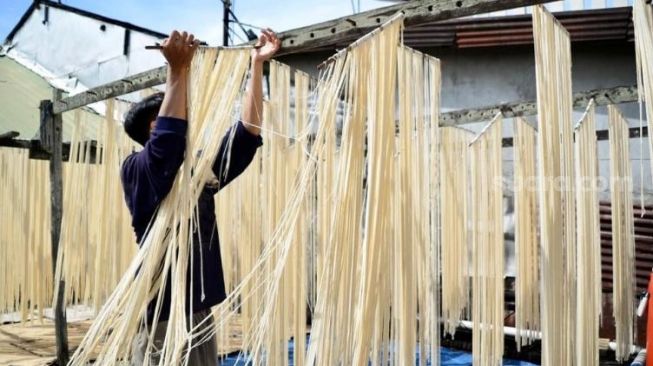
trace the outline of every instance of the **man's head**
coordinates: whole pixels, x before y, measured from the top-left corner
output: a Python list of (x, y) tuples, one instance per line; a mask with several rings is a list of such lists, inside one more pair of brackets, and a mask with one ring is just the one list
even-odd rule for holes
[(163, 91), (152, 95), (133, 105), (126, 115), (124, 123), (124, 127), (125, 131), (130, 138), (142, 145), (144, 145), (149, 139), (151, 130), (154, 126), (156, 119), (163, 101), (164, 95)]

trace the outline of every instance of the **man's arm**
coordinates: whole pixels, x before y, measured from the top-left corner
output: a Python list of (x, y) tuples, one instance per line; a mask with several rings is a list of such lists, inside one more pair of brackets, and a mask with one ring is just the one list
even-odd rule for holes
[(253, 160), (257, 150), (263, 143), (260, 135), (255, 135), (248, 131), (243, 123), (239, 122), (228, 130), (221, 142), (217, 156), (212, 168), (215, 177), (218, 178), (218, 190), (226, 186), (243, 172)]
[(214, 174), (218, 179), (219, 185), (218, 189), (223, 188), (244, 171), (251, 162), (257, 150), (262, 144), (262, 140), (260, 136), (261, 126), (261, 118), (263, 110), (263, 95), (262, 88), (263, 66), (264, 62), (270, 59), (277, 51), (281, 44), (275, 33), (266, 28), (262, 33), (255, 47), (251, 53), (251, 60), (250, 77), (243, 102), (243, 107), (240, 122), (230, 128), (223, 138), (215, 161), (212, 167)]
[(173, 31), (170, 35), (162, 44), (162, 52), (168, 62), (168, 76), (166, 84), (166, 92), (156, 120), (150, 123), (150, 137), (141, 151), (128, 158), (123, 165), (122, 177), (125, 182), (139, 183), (137, 188), (131, 190), (135, 201), (146, 197), (156, 204), (162, 200), (171, 188), (178, 170), (183, 162), (185, 147), (187, 127), (187, 96), (187, 80), (190, 63), (198, 44), (192, 34)]
[(153, 186), (169, 187), (173, 182), (177, 172), (183, 161), (185, 146), (185, 139), (187, 128), (187, 84), (190, 64), (194, 53), (198, 45), (193, 35), (186, 32), (173, 31), (168, 38), (162, 42), (162, 52), (168, 62), (168, 75), (166, 83), (166, 92), (156, 120), (152, 127), (149, 141), (145, 144), (144, 149), (140, 152), (137, 166), (146, 172), (148, 177), (154, 181)]
[(263, 96), (262, 87), (263, 63), (268, 60), (276, 53), (279, 48), (281, 43), (274, 32), (266, 28), (262, 33), (255, 47), (252, 51), (250, 76), (243, 104), (241, 119), (245, 127), (252, 135), (260, 135), (261, 119), (263, 111)]
[(166, 88), (166, 92), (159, 113), (159, 117), (170, 117), (185, 120), (187, 119), (187, 86), (189, 70), (193, 55), (199, 44), (194, 38), (194, 35), (183, 32), (181, 34), (175, 30), (171, 33), (170, 37), (163, 41), (162, 46), (162, 52), (168, 62), (168, 66)]

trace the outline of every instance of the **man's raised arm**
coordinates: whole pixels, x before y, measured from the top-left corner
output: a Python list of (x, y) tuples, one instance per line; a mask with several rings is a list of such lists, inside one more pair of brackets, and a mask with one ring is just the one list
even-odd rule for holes
[(243, 104), (241, 119), (245, 127), (251, 134), (256, 135), (260, 134), (261, 119), (263, 111), (263, 99), (262, 85), (263, 63), (268, 60), (276, 53), (279, 48), (281, 43), (274, 32), (269, 29), (267, 29), (262, 32), (254, 49), (252, 50), (250, 76)]
[(183, 120), (187, 120), (187, 86), (189, 70), (193, 55), (199, 44), (195, 39), (193, 35), (186, 32), (180, 33), (174, 30), (168, 38), (162, 42), (162, 52), (168, 62), (166, 92), (159, 113), (159, 117), (170, 117)]

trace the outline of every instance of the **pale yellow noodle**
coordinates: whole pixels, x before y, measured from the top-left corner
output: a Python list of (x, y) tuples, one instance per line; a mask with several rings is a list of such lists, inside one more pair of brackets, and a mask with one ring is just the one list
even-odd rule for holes
[(584, 115), (575, 129), (575, 140), (574, 144), (575, 152), (576, 180), (577, 214), (578, 227), (577, 232), (578, 254), (577, 259), (578, 275), (576, 316), (578, 320), (576, 324), (576, 332), (577, 348), (575, 363), (579, 365), (595, 366), (599, 364), (599, 330), (602, 305), (601, 250), (598, 192), (598, 168), (595, 111), (594, 101), (591, 100)]
[(531, 344), (540, 328), (540, 321), (539, 256), (536, 172), (536, 147), (537, 131), (521, 118), (516, 118), (514, 122), (514, 152), (515, 160), (514, 177), (515, 187), (514, 191), (515, 213), (515, 255), (517, 263), (516, 288), (515, 292), (516, 302), (515, 321), (516, 333), (515, 338), (518, 350), (524, 345)]
[(571, 56), (569, 34), (542, 5), (533, 8), (533, 29), (535, 44), (538, 122), (538, 198), (540, 214), (541, 265), (542, 365), (571, 366), (575, 349), (575, 293), (576, 239), (573, 157), (571, 71)]
[(503, 332), (504, 310), (504, 251), (503, 228), (503, 194), (501, 185), (497, 186), (497, 182), (501, 182), (502, 174), (502, 117), (499, 113), (470, 144), (471, 197), (472, 247), (472, 285), (473, 361), (474, 365), (496, 365), (502, 363), (504, 341)]
[(608, 105), (609, 120), (611, 207), (613, 275), (613, 313), (615, 321), (616, 345), (616, 360), (621, 362), (628, 359), (633, 342), (634, 298), (634, 266), (635, 252), (632, 195), (632, 180), (631, 163), (629, 151), (629, 129), (628, 122), (615, 105)]
[(469, 300), (469, 248), (467, 222), (468, 218), (467, 213), (468, 198), (467, 185), (468, 179), (469, 143), (473, 137), (473, 133), (459, 128), (448, 127), (441, 128), (440, 183), (440, 197), (442, 249), (442, 314), (445, 332), (453, 335), (463, 316)]
[[(638, 96), (640, 103), (645, 102), (645, 106), (648, 128), (649, 132), (653, 130), (653, 5), (644, 0), (635, 0), (633, 4), (633, 20), (635, 36), (635, 45), (637, 66), (638, 84)], [(649, 151), (651, 156), (653, 156), (653, 134), (649, 134)], [(653, 160), (651, 162), (653, 168)]]

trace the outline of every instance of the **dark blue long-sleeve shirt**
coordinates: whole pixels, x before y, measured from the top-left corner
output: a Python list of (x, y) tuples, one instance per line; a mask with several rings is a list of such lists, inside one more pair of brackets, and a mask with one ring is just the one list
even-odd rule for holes
[[(243, 172), (251, 162), (258, 147), (262, 145), (262, 138), (252, 134), (246, 130), (242, 123), (238, 122), (227, 133), (223, 139), (212, 168), (215, 175), (218, 179), (217, 187), (205, 186), (197, 202), (198, 227), (194, 234), (193, 261), (193, 289), (188, 284), (186, 304), (189, 309), (192, 295), (192, 306), (194, 313), (222, 302), (226, 298), (213, 196), (221, 188), (225, 186)], [(159, 117), (148, 141), (142, 150), (128, 156), (122, 165), (121, 176), (126, 202), (132, 216), (132, 224), (139, 244), (145, 235), (147, 228), (159, 205), (169, 192), (184, 158), (187, 122), (176, 118)], [(167, 320), (169, 316), (171, 287), (169, 279), (166, 286), (159, 321)], [(229, 146), (228, 142), (230, 133), (234, 133), (229, 164), (226, 163)], [(148, 319), (152, 320), (154, 300), (148, 307)], [(205, 298), (202, 300), (202, 283), (203, 281)]]

